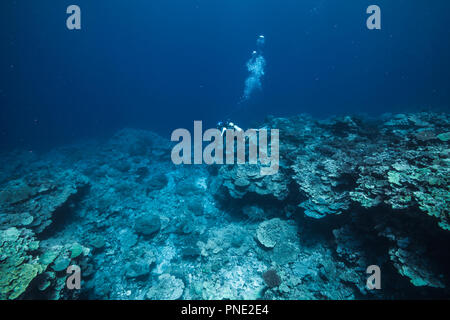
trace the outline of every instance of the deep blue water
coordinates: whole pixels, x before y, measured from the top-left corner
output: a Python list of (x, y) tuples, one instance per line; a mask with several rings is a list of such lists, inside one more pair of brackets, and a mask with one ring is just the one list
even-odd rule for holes
[[(0, 63), (0, 149), (25, 148), (32, 150), (46, 148), (80, 139), (108, 136), (120, 128), (131, 127), (150, 129), (167, 136), (178, 127), (192, 128), (192, 120), (203, 120), (206, 126), (213, 126), (218, 121), (230, 116), (242, 126), (249, 126), (268, 115), (290, 115), (306, 112), (322, 118), (334, 114), (416, 111), (423, 109), (448, 109), (450, 101), (450, 27), (448, 20), (450, 5), (449, 1), (401, 0), (340, 1), (336, 0), (149, 0), (102, 0), (18, 1), (4, 0), (0, 5), (1, 58)], [(266, 37), (264, 52), (267, 66), (261, 89), (250, 100), (238, 106), (247, 73), (245, 65), (255, 47), (257, 37), (262, 34)], [(66, 27), (66, 7), (71, 4), (80, 5), (82, 13), (82, 31), (69, 31)], [(370, 31), (366, 28), (366, 8), (372, 4), (380, 5), (382, 12), (382, 29)]]

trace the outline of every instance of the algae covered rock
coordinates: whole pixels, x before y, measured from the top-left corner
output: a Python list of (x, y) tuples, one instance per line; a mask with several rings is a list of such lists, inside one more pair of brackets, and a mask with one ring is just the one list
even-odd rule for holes
[(56, 259), (59, 254), (59, 251), (55, 250), (47, 250), (39, 257), (39, 261), (41, 264), (48, 265), (52, 263)]
[(137, 233), (142, 235), (145, 236), (151, 236), (155, 234), (160, 230), (161, 226), (161, 221), (159, 216), (151, 214), (137, 218), (135, 224), (135, 229)]
[(0, 220), (2, 220), (4, 226), (13, 227), (26, 226), (37, 233), (43, 232), (52, 222), (55, 215), (64, 213), (69, 206), (73, 198), (89, 185), (89, 181), (87, 177), (73, 170), (62, 170), (58, 168), (54, 168), (51, 172), (41, 171), (32, 172), (20, 179), (11, 182), (5, 185), (0, 193)]
[(153, 255), (146, 254), (148, 255), (146, 256), (135, 260), (135, 261), (127, 263), (125, 267), (125, 276), (128, 278), (140, 278), (148, 276), (150, 272), (150, 268), (152, 264), (153, 264), (155, 260)]
[(449, 141), (450, 139), (450, 132), (445, 132), (447, 133), (444, 133), (437, 135), (437, 138), (442, 141), (445, 142)]
[(286, 221), (282, 220), (278, 218), (273, 218), (273, 219), (265, 221), (259, 224), (256, 231), (256, 238), (260, 244), (269, 249), (273, 248), (277, 245), (283, 245), (289, 241), (295, 240), (297, 231), (295, 226), (291, 225)]
[(73, 243), (70, 249), (71, 253), (70, 258), (72, 259), (76, 258), (82, 254), (83, 252), (83, 247), (79, 244), (77, 243)]
[(304, 214), (309, 217), (317, 219), (323, 218), (329, 215), (336, 215), (341, 214), (343, 210), (347, 209), (347, 205), (345, 204), (334, 202), (329, 202), (322, 198), (316, 198), (318, 199), (307, 200), (298, 205), (304, 209)]
[(158, 283), (154, 286), (150, 288), (147, 294), (147, 298), (153, 300), (176, 300), (180, 298), (183, 294), (184, 290), (184, 285), (183, 281), (169, 274), (163, 274), (158, 277)]
[(241, 199), (247, 194), (250, 193), (256, 194), (262, 197), (271, 196), (279, 200), (285, 199), (289, 195), (288, 184), (289, 180), (281, 170), (277, 173), (273, 175), (261, 175), (259, 165), (247, 164), (238, 164), (231, 166), (222, 166), (219, 171), (220, 175), (223, 180), (223, 185), (228, 191), (232, 198)]
[(318, 139), (311, 141), (308, 145), (308, 152), (299, 154), (295, 159), (291, 167), (294, 172), (293, 178), (301, 194), (305, 196), (306, 200), (300, 203), (299, 207), (303, 208), (305, 215), (317, 219), (332, 215), (339, 214), (345, 211), (349, 208), (351, 187), (353, 183), (355, 173), (359, 159), (359, 154), (356, 153), (343, 142), (339, 148), (333, 143)]
[(148, 183), (147, 184), (147, 191), (149, 192), (156, 191), (162, 189), (167, 185), (168, 181), (168, 179), (165, 174), (160, 173), (155, 175), (150, 178)]
[(54, 271), (59, 272), (63, 271), (67, 269), (69, 265), (71, 260), (69, 258), (62, 256), (60, 256), (55, 260), (53, 265), (52, 268)]
[(90, 245), (92, 245), (93, 248), (97, 250), (101, 250), (105, 246), (106, 242), (105, 243), (105, 238), (101, 236), (96, 236), (91, 240)]
[(0, 202), (4, 204), (10, 205), (14, 205), (27, 200), (34, 195), (35, 191), (24, 181), (21, 179), (12, 181), (7, 184), (0, 193)]
[(171, 144), (169, 140), (163, 138), (157, 134), (149, 131), (128, 128), (124, 128), (115, 134), (108, 143), (109, 147), (115, 151), (120, 153), (124, 153), (133, 157), (151, 156), (161, 158), (166, 155), (170, 155), (169, 149), (170, 151)]

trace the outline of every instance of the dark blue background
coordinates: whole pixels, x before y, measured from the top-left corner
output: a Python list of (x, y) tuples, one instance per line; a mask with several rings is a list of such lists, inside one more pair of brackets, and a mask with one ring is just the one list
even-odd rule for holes
[[(171, 131), (179, 127), (191, 128), (194, 120), (203, 120), (207, 127), (230, 115), (244, 127), (268, 114), (287, 115), (307, 112), (319, 117), (345, 113), (376, 113), (433, 109), (448, 110), (450, 99), (449, 27), (450, 2), (441, 0), (362, 0), (358, 1), (320, 0), (90, 0), (17, 1), (3, 0), (1, 4), (0, 125), (1, 149), (18, 148), (40, 149), (89, 137), (108, 136), (118, 129), (126, 126), (151, 129), (169, 137)], [(260, 33), (266, 36), (265, 53), (267, 68), (262, 91), (247, 103), (237, 107), (247, 73), (245, 66)], [(382, 8), (382, 31), (368, 31), (365, 25), (366, 9), (372, 3)], [(82, 12), (82, 31), (66, 30), (66, 7), (71, 4), (80, 5)]]

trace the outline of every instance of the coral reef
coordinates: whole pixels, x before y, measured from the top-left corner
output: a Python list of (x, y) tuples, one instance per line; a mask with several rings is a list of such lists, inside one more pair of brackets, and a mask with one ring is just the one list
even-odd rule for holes
[[(422, 112), (377, 117), (347, 116), (319, 120), (303, 115), (287, 118), (268, 117), (260, 126), (280, 129), (280, 168), (276, 175), (260, 175), (260, 165), (176, 166), (170, 160), (171, 142), (153, 132), (124, 128), (107, 141), (88, 141), (58, 148), (41, 155), (17, 151), (1, 154), (0, 190), (0, 299), (374, 299), (396, 299), (425, 297), (449, 298), (450, 242), (449, 141), (450, 123), (449, 114)], [(382, 269), (382, 290), (366, 289), (367, 267), (376, 264)], [(66, 288), (67, 268), (74, 265), (80, 266), (82, 279), (80, 291)]]
[(0, 272), (1, 276), (0, 281), (0, 299), (15, 299), (22, 295), (36, 276), (44, 271), (46, 266), (39, 263), (39, 261), (33, 253), (39, 248), (39, 242), (35, 240), (32, 234), (25, 229), (19, 230), (13, 227), (0, 232)]

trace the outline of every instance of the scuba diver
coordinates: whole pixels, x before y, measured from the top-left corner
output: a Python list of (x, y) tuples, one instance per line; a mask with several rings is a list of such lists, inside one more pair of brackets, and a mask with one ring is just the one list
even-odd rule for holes
[(231, 130), (242, 131), (242, 129), (238, 126), (229, 120), (225, 120), (227, 121), (219, 121), (217, 124), (217, 128), (221, 130), (222, 137), (226, 130)]
[[(245, 82), (244, 94), (243, 95), (237, 104), (240, 105), (244, 102), (248, 101), (252, 93), (255, 89), (261, 89), (262, 85), (261, 80), (264, 75), (264, 71), (266, 62), (263, 56), (263, 50), (265, 42), (265, 35), (261, 35), (257, 38), (256, 45), (256, 50), (253, 51), (250, 60), (248, 60), (246, 66), (249, 74)], [(226, 130), (230, 130), (243, 131), (242, 129), (231, 121), (227, 120), (225, 121), (220, 121), (217, 123), (217, 127), (221, 132), (221, 136), (223, 136)], [(236, 107), (228, 116), (240, 110)]]

